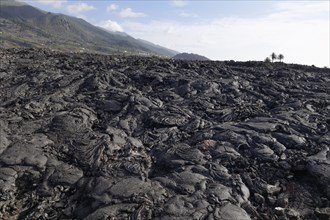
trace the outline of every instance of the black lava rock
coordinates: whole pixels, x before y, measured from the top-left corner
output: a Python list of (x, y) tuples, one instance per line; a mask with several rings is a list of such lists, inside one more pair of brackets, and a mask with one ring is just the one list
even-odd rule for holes
[(2, 50), (0, 57), (0, 219), (252, 219), (291, 218), (310, 219), (325, 218), (329, 217), (330, 181), (330, 125), (330, 75), (329, 70), (298, 65), (288, 65), (284, 63), (188, 61), (142, 57), (107, 56), (91, 54), (79, 54), (61, 53), (40, 49), (25, 50), (21, 49)]

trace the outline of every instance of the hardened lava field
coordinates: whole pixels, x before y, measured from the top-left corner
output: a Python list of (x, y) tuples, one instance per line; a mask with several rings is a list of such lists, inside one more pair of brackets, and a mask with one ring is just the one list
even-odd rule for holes
[(330, 74), (327, 68), (279, 63), (219, 61), (181, 61), (149, 57), (59, 53), (41, 49), (1, 49), (0, 65), (0, 219), (206, 219), (329, 219), (330, 179)]

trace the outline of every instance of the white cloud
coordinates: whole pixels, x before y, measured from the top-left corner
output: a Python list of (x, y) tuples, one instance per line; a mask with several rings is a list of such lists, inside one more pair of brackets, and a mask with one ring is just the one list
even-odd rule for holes
[(124, 8), (126, 9), (122, 9), (119, 14), (119, 16), (124, 18), (127, 17), (137, 18), (140, 17), (145, 17), (146, 15), (144, 13), (140, 12), (135, 12), (130, 8)]
[(111, 12), (115, 11), (120, 7), (116, 4), (112, 4), (108, 6), (107, 6), (106, 10), (107, 12)]
[[(321, 66), (330, 66), (330, 47), (329, 40), (330, 36), (329, 23), (327, 17), (323, 18), (316, 14), (311, 15), (310, 11), (305, 8), (316, 7), (315, 5), (303, 5), (299, 9), (299, 4), (295, 7), (278, 10), (278, 7), (275, 12), (267, 16), (256, 18), (220, 18), (207, 21), (186, 23), (175, 21), (152, 21), (148, 23), (128, 22), (122, 24), (127, 33), (135, 37), (145, 39), (163, 46), (183, 52), (191, 52), (200, 54), (216, 60), (262, 60), (272, 52), (281, 53), (285, 56), (285, 62)], [(299, 14), (299, 19), (292, 17), (288, 14), (280, 19), (280, 15), (284, 13), (289, 13), (290, 10)], [(327, 10), (323, 9), (321, 11), (327, 11), (329, 17), (329, 6)], [(322, 8), (319, 6), (319, 13)]]
[(107, 30), (115, 32), (123, 32), (124, 30), (117, 22), (110, 20), (105, 20), (107, 21), (102, 21), (95, 25), (101, 27)]
[(279, 2), (274, 5), (275, 9), (275, 12), (270, 15), (269, 14), (269, 18), (276, 19), (288, 20), (297, 19), (305, 19), (306, 17), (310, 17), (318, 18), (322, 16), (330, 17), (329, 16), (330, 5), (329, 1), (317, 1), (313, 2)]
[(188, 1), (184, 0), (173, 0), (171, 3), (172, 6), (177, 7), (183, 7), (187, 5), (188, 5)]
[(323, 1), (307, 2), (301, 1), (303, 2), (279, 2), (275, 4), (275, 7), (280, 11), (284, 11), (288, 12), (289, 11), (294, 14), (299, 13), (300, 15), (304, 15), (312, 13), (315, 14), (325, 12), (329, 12), (329, 2), (327, 1)]
[(86, 4), (87, 3), (77, 3), (75, 4), (67, 5), (66, 8), (67, 11), (72, 14), (80, 14), (80, 13), (92, 10), (96, 9), (95, 8), (94, 6)]
[(179, 13), (179, 16), (189, 18), (197, 18), (198, 16), (199, 15), (192, 13), (188, 13), (183, 11)]
[(65, 4), (67, 3), (67, 0), (34, 0), (32, 1), (36, 2), (46, 5), (56, 8), (62, 8), (64, 5)]

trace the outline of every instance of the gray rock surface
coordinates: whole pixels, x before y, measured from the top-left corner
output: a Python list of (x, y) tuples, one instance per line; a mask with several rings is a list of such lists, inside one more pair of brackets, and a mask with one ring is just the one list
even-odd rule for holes
[(0, 219), (225, 219), (324, 219), (329, 217), (330, 193), (330, 104), (329, 69), (281, 63), (189, 61), (140, 57), (106, 56), (90, 54), (66, 54), (41, 49), (11, 50), (0, 50)]

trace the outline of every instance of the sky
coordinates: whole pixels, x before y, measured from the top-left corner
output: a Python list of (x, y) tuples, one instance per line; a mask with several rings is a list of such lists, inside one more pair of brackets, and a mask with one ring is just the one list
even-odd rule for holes
[(330, 0), (318, 1), (275, 1), (263, 0), (255, 1), (243, 0), (239, 1), (235, 0), (230, 1), (216, 0), (211, 1), (203, 0), (130, 0), (105, 1), (101, 0), (23, 0), (29, 4), (50, 12), (61, 13), (82, 18), (94, 25), (102, 27), (112, 31), (118, 31), (125, 32), (135, 38), (140, 38), (171, 49), (181, 52), (197, 53), (214, 60), (235, 60), (239, 61), (258, 60), (263, 60), (273, 52), (284, 55), (284, 62), (311, 65), (322, 67), (330, 67)]

